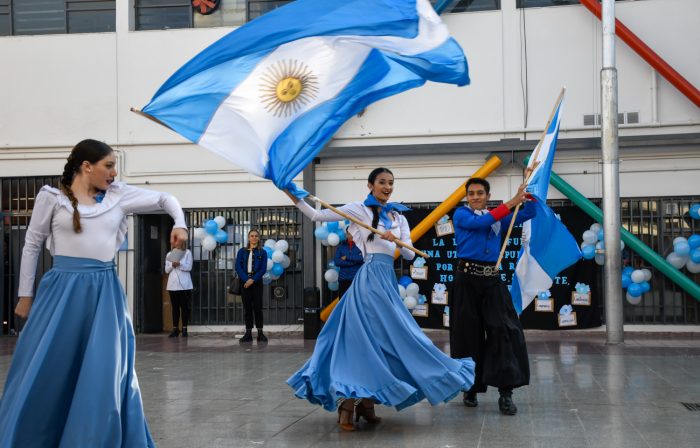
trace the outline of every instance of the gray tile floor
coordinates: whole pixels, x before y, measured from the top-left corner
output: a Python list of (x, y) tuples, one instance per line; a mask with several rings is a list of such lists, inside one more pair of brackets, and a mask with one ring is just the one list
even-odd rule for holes
[[(240, 346), (230, 335), (196, 335), (186, 339), (170, 339), (160, 335), (138, 336), (137, 368), (151, 431), (159, 447), (561, 447), (569, 448), (586, 447), (700, 447), (700, 411), (688, 411), (681, 402), (700, 403), (700, 335), (630, 334), (623, 346), (607, 346), (603, 335), (592, 333), (528, 332), (528, 339), (532, 377), (530, 386), (518, 390), (513, 394), (520, 413), (513, 417), (500, 416), (497, 407), (497, 392), (489, 389), (477, 408), (465, 408), (459, 399), (434, 407), (424, 402), (400, 412), (380, 406), (378, 413), (385, 420), (375, 427), (363, 425), (354, 433), (339, 432), (334, 415), (294, 397), (284, 381), (310, 354), (314, 344), (297, 336), (273, 335), (267, 345)], [(15, 338), (1, 337), (0, 342), (0, 382), (4, 382), (15, 342)], [(432, 331), (428, 334), (441, 349), (448, 351), (446, 331)]]

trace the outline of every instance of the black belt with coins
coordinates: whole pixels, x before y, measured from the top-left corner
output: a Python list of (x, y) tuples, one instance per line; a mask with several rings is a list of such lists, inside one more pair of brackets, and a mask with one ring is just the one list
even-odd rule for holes
[(495, 276), (499, 274), (499, 269), (495, 266), (495, 262), (488, 264), (481, 262), (476, 262), (468, 260), (464, 260), (460, 259), (457, 267), (458, 271), (471, 275), (487, 277)]

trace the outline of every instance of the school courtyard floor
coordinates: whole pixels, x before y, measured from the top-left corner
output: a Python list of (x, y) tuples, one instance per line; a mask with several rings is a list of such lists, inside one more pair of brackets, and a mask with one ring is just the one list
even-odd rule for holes
[[(138, 335), (137, 369), (151, 432), (159, 447), (454, 447), (654, 447), (700, 447), (700, 333), (684, 331), (680, 333), (627, 332), (624, 345), (607, 346), (603, 332), (527, 332), (531, 369), (531, 385), (515, 391), (514, 398), (520, 410), (516, 416), (501, 416), (497, 408), (497, 391), (490, 389), (475, 409), (463, 406), (461, 396), (451, 402), (433, 407), (424, 402), (399, 412), (385, 407), (376, 408), (383, 421), (374, 427), (363, 423), (355, 433), (341, 432), (336, 425), (336, 415), (293, 397), (284, 380), (303, 363), (313, 349), (313, 341), (304, 341), (298, 333), (271, 329), (269, 344), (241, 346), (233, 335), (201, 334), (170, 340), (164, 335)], [(0, 336), (0, 385), (5, 380), (16, 338)], [(442, 350), (449, 351), (446, 331), (428, 331), (429, 336)]]

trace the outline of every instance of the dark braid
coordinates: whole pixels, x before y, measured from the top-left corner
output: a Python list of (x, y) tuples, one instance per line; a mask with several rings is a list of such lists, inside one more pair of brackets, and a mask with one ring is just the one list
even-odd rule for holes
[[(380, 167), (373, 170), (368, 177), (368, 184), (374, 184), (376, 177), (380, 174), (385, 173), (389, 173), (393, 178), (393, 174), (388, 168)], [(373, 214), (372, 227), (376, 229), (378, 225), (379, 221), (379, 208), (375, 206), (369, 208), (371, 208)], [(374, 240), (375, 233), (371, 232), (367, 239), (370, 242)]]
[(112, 148), (104, 142), (90, 139), (86, 139), (75, 145), (67, 159), (60, 182), (60, 189), (70, 201), (73, 208), (73, 225), (75, 233), (81, 233), (80, 215), (78, 209), (78, 202), (72, 190), (72, 184), (75, 177), (80, 171), (80, 167), (84, 161), (94, 164), (98, 162), (113, 152)]

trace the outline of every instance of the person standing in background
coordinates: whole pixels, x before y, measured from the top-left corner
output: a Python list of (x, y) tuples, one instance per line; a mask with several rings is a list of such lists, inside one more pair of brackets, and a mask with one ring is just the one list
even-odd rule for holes
[(244, 343), (252, 341), (252, 330), (254, 324), (257, 329), (257, 342), (264, 342), (269, 341), (263, 332), (263, 316), (262, 305), (263, 297), (262, 278), (267, 269), (267, 252), (261, 248), (259, 230), (253, 229), (248, 232), (248, 245), (237, 252), (235, 269), (241, 281), (241, 293), (244, 310), (245, 325), (246, 329), (245, 333), (239, 342)]
[[(193, 263), (193, 258), (191, 252), (186, 248), (186, 244), (183, 240), (178, 246), (172, 246), (173, 250), (166, 255), (165, 271), (168, 275), (167, 289), (170, 299), (172, 308), (173, 328), (168, 337), (172, 338), (177, 337), (182, 333), (182, 337), (188, 337), (188, 330), (187, 330), (190, 313), (193, 286), (190, 273)], [(176, 248), (182, 255), (178, 261), (170, 261), (169, 259), (175, 251)], [(178, 326), (182, 314), (182, 330), (180, 331)]]

